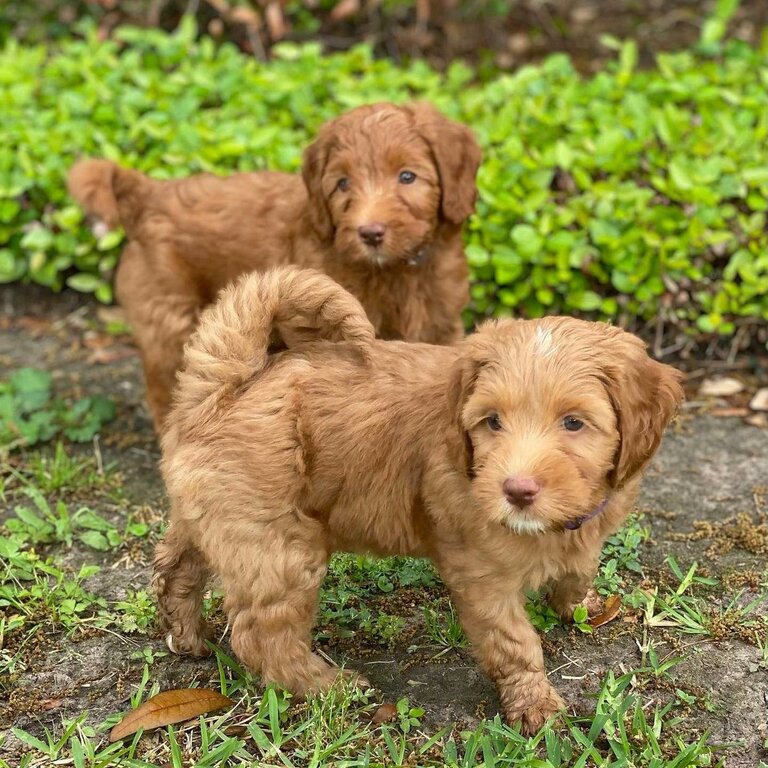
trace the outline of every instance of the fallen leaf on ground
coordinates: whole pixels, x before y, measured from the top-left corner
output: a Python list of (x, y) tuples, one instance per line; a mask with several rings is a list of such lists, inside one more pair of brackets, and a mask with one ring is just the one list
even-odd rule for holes
[(389, 722), (395, 719), (397, 715), (397, 710), (395, 705), (387, 703), (384, 703), (378, 707), (372, 717), (372, 723), (375, 725), (381, 724), (385, 722)]
[(589, 619), (588, 624), (594, 628), (601, 626), (615, 619), (619, 613), (621, 605), (621, 597), (618, 595), (612, 595), (605, 600), (603, 612)]
[(357, 13), (360, 8), (360, 0), (341, 0), (332, 8), (330, 15), (331, 20), (336, 22), (341, 21)]
[(243, 6), (237, 6), (230, 11), (229, 16), (229, 20), (236, 23), (240, 23), (247, 27), (253, 31), (258, 31), (261, 27), (261, 16), (256, 10)]
[(768, 427), (768, 414), (762, 412), (760, 413), (755, 413), (749, 416), (744, 419), (745, 423), (757, 427), (764, 428)]
[(724, 377), (715, 379), (704, 379), (699, 390), (699, 395), (703, 397), (723, 397), (737, 394), (744, 389), (743, 383), (737, 379), (729, 377)]
[(113, 323), (126, 324), (127, 320), (126, 314), (122, 307), (110, 306), (108, 307), (99, 307), (96, 311), (97, 317), (99, 321), (105, 324)]
[(87, 361), (90, 364), (109, 364), (133, 357), (137, 355), (137, 351), (132, 348), (124, 348), (111, 350), (103, 349), (96, 349), (88, 356)]
[(768, 411), (768, 387), (759, 389), (750, 401), (749, 406), (752, 410), (759, 411)]
[(265, 9), (265, 19), (272, 41), (279, 41), (285, 36), (287, 29), (284, 17), (279, 2), (270, 2)]
[(23, 316), (16, 319), (16, 324), (35, 337), (49, 333), (53, 324), (51, 320), (35, 316)]
[(83, 337), (83, 342), (84, 346), (90, 349), (99, 349), (110, 346), (116, 343), (116, 338), (110, 335), (92, 332), (86, 332)]
[(140, 729), (147, 730), (172, 724), (220, 709), (233, 706), (232, 700), (218, 692), (210, 689), (193, 688), (164, 691), (151, 698), (136, 709), (128, 713), (110, 732), (110, 742), (114, 742), (135, 733)]
[(723, 407), (721, 408), (714, 408), (708, 411), (708, 415), (719, 417), (744, 417), (749, 415), (749, 409), (744, 407)]

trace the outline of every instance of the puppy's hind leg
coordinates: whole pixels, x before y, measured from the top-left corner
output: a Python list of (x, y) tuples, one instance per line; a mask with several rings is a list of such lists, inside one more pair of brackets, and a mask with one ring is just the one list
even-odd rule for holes
[(275, 682), (299, 695), (329, 689), (340, 672), (311, 651), (311, 633), (316, 615), (320, 585), (326, 572), (328, 554), (323, 526), (295, 510), (273, 518), (267, 523), (254, 523), (243, 517), (219, 527), (219, 535), (227, 544), (227, 551), (215, 567), (222, 578), (226, 596), (225, 603), (231, 626), (231, 645), (238, 657), (253, 671), (260, 671), (264, 683)]
[(196, 548), (182, 532), (181, 527), (172, 523), (164, 539), (156, 547), (152, 585), (158, 602), (159, 624), (166, 637), (167, 644), (174, 653), (184, 653), (200, 656), (210, 653), (205, 641), (209, 630), (202, 615), (202, 598), (208, 574), (202, 553)]

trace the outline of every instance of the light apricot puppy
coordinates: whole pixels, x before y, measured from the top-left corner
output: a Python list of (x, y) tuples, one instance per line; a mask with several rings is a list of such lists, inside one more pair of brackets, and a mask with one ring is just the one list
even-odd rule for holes
[[(552, 585), (551, 602), (566, 619), (581, 600), (598, 609), (590, 590), (603, 540), (618, 528), (633, 506), (642, 472), (683, 397), (678, 371), (649, 359), (641, 340), (615, 327), (563, 317), (489, 322), (455, 348), (377, 339), (358, 301), (321, 273), (288, 268), (246, 277), (227, 289), (219, 302), (206, 310), (189, 345), (163, 442), (163, 471), (172, 505), (170, 527), (156, 554), (154, 583), (170, 647), (178, 652), (205, 653), (206, 628), (201, 615), (201, 597), (209, 572), (222, 579), (233, 650), (250, 668), (300, 694), (332, 685), (337, 672), (311, 650), (319, 588), (330, 556), (336, 550), (431, 558), (449, 589), (477, 658), (497, 685), (504, 717), (531, 733), (564, 704), (547, 679), (540, 641), (524, 610), (524, 588)], [(271, 355), (268, 344), (279, 339), (288, 349)]]

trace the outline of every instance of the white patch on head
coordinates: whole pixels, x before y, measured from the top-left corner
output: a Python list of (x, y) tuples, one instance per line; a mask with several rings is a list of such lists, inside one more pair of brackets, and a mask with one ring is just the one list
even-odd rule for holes
[(542, 327), (536, 328), (536, 333), (534, 339), (534, 354), (544, 357), (550, 357), (556, 350), (551, 330)]

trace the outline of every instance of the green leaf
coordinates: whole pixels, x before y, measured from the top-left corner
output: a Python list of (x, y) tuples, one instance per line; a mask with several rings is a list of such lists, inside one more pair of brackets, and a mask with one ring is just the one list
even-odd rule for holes
[(586, 622), (589, 617), (588, 610), (584, 605), (579, 604), (574, 608), (573, 615), (573, 619), (574, 623), (579, 624)]
[(582, 291), (569, 294), (568, 299), (570, 306), (583, 311), (593, 311), (599, 309), (602, 304), (602, 299), (599, 294), (591, 291)]
[(78, 534), (78, 539), (89, 547), (101, 551), (106, 551), (110, 549), (110, 546), (106, 536), (102, 533), (95, 530), (89, 530)]
[(97, 249), (100, 251), (106, 251), (116, 247), (123, 241), (123, 233), (117, 229), (113, 231), (109, 231), (100, 238), (97, 243)]
[(40, 226), (36, 226), (28, 231), (21, 239), (21, 247), (30, 251), (44, 251), (51, 247), (54, 240), (54, 236), (52, 232), (44, 227)]
[(22, 413), (29, 413), (44, 406), (50, 398), (52, 380), (50, 374), (44, 371), (27, 367), (18, 370), (10, 376), (9, 382), (16, 400)]
[(520, 254), (524, 256), (530, 256), (536, 254), (542, 249), (543, 243), (543, 239), (539, 234), (532, 226), (525, 224), (521, 224), (514, 227), (511, 232), (513, 240)]
[(69, 287), (81, 292), (95, 292), (103, 283), (102, 279), (96, 275), (87, 273), (79, 273), (68, 278), (66, 282)]

